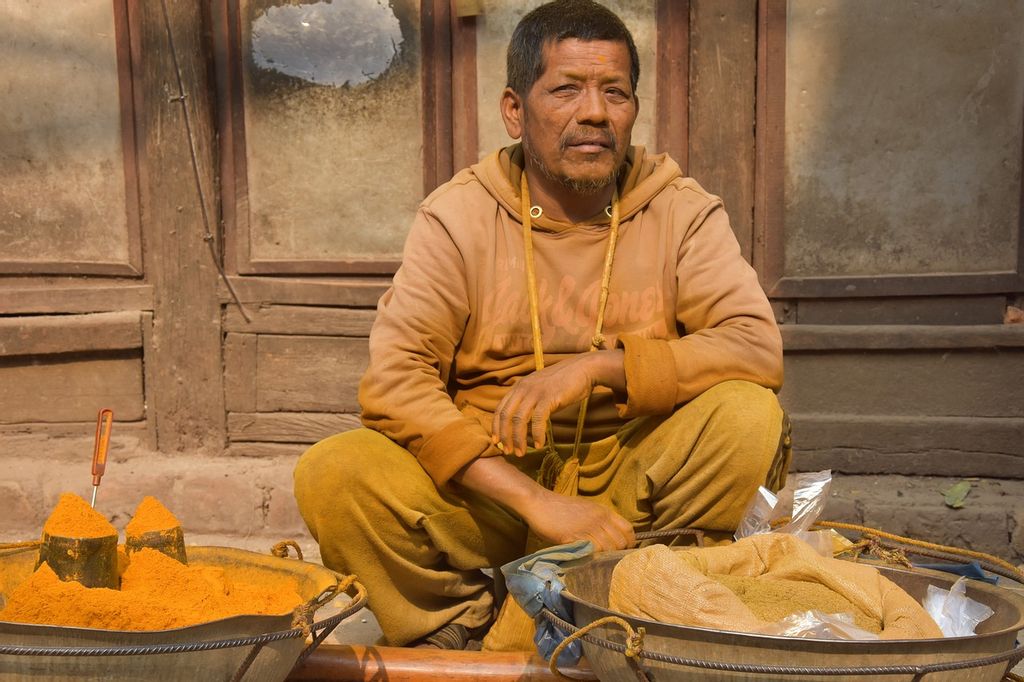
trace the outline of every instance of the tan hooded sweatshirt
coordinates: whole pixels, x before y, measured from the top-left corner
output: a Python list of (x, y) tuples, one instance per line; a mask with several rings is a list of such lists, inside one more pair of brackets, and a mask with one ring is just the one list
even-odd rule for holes
[[(504, 394), (520, 378), (535, 371), (520, 208), (519, 183), (523, 165), (521, 147), (515, 144), (462, 171), (424, 200), (413, 223), (393, 286), (382, 296), (370, 338), (370, 361), (359, 390), (363, 422), (412, 452), (439, 487), (474, 458), (501, 454), (490, 442), (491, 415)], [(782, 341), (772, 311), (754, 272), (741, 255), (720, 199), (705, 192), (694, 180), (683, 177), (677, 164), (665, 155), (648, 156), (642, 147), (632, 148), (620, 179), (620, 232), (612, 269), (604, 328), (607, 348), (624, 348), (627, 394), (621, 396), (599, 386), (590, 402), (582, 441), (592, 442), (613, 434), (632, 417), (667, 414), (712, 386), (728, 379), (743, 379), (777, 390), (782, 382)], [(597, 303), (609, 231), (609, 219), (603, 211), (593, 220), (574, 225), (542, 217), (533, 221), (533, 242), (545, 365), (587, 351), (595, 329)], [(554, 414), (552, 420), (556, 442), (572, 443), (578, 405)]]

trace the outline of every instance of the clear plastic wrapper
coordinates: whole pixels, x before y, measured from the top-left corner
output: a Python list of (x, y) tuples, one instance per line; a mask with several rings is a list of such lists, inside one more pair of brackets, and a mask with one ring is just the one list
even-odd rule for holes
[(778, 504), (778, 497), (762, 485), (760, 486), (748, 506), (734, 536), (737, 541), (745, 537), (773, 531), (770, 524), (773, 517), (775, 509)]
[[(749, 504), (735, 534), (737, 540), (754, 535), (766, 533), (789, 533), (810, 544), (821, 556), (831, 557), (837, 543), (850, 543), (832, 531), (809, 531), (810, 527), (817, 521), (827, 502), (832, 472), (826, 470), (790, 476), (787, 484), (777, 495), (761, 486)], [(966, 596), (966, 578), (959, 578), (948, 591), (930, 585), (922, 605), (946, 637), (972, 636), (979, 624), (994, 613), (989, 607)], [(759, 631), (761, 634), (832, 639), (878, 639), (877, 635), (855, 627), (849, 614), (825, 614), (816, 610), (792, 615)], [(790, 520), (784, 524), (780, 521), (788, 516)]]
[(843, 640), (878, 640), (879, 636), (854, 625), (852, 615), (843, 613), (827, 614), (820, 611), (810, 610), (800, 613), (794, 613), (781, 620), (759, 629), (757, 634), (804, 638)]
[[(787, 485), (776, 495), (761, 486), (748, 506), (735, 534), (737, 540), (760, 533), (776, 532), (793, 534), (810, 544), (822, 556), (832, 557), (832, 533), (828, 531), (809, 531), (810, 526), (817, 521), (826, 505), (831, 482), (831, 470), (790, 475)], [(780, 524), (779, 520), (787, 517), (791, 518), (786, 524)]]
[(966, 596), (967, 578), (961, 577), (952, 586), (949, 591), (929, 585), (923, 604), (924, 608), (935, 621), (946, 637), (974, 636), (977, 625), (995, 613), (991, 608)]

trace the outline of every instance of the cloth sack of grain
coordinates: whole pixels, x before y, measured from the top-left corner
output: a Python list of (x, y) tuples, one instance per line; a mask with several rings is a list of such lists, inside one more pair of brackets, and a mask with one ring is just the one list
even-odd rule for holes
[(815, 610), (828, 614), (845, 613), (852, 615), (856, 626), (878, 634), (881, 639), (942, 638), (942, 632), (920, 604), (871, 566), (819, 556), (808, 544), (789, 534), (771, 533), (751, 536), (727, 546), (681, 550), (655, 545), (629, 553), (614, 568), (609, 593), (609, 608), (625, 614), (668, 623), (753, 633), (794, 613)]

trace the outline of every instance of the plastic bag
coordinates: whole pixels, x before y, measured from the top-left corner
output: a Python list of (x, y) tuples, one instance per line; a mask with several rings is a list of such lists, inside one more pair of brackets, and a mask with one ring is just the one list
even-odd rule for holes
[(757, 634), (804, 638), (843, 640), (880, 640), (879, 635), (860, 628), (854, 624), (852, 615), (844, 613), (826, 614), (820, 611), (810, 610), (792, 614), (778, 621), (757, 630)]
[[(831, 470), (801, 473), (790, 476), (787, 485), (776, 495), (764, 487), (760, 487), (747, 508), (735, 534), (737, 540), (756, 534), (774, 532), (793, 534), (811, 545), (822, 556), (832, 557), (832, 533), (828, 531), (809, 531), (810, 526), (817, 521), (827, 503), (831, 480)], [(790, 516), (789, 522), (779, 525), (777, 521)]]
[(935, 621), (946, 637), (974, 636), (977, 625), (995, 613), (991, 608), (966, 596), (966, 577), (961, 577), (953, 585), (948, 591), (929, 584), (923, 604), (924, 608)]
[[(594, 551), (591, 541), (578, 541), (573, 543), (547, 548), (508, 563), (501, 567), (509, 591), (528, 616), (534, 618), (536, 627), (534, 642), (543, 657), (548, 661), (555, 649), (570, 634), (542, 617), (541, 612), (545, 607), (567, 622), (573, 622), (572, 604), (560, 596), (564, 587), (561, 581), (565, 569), (592, 555)], [(582, 656), (582, 642), (575, 640), (559, 654), (558, 662), (559, 666), (569, 666), (577, 664)]]

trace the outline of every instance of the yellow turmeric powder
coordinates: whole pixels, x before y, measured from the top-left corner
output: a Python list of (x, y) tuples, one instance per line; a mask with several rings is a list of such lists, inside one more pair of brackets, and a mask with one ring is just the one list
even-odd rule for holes
[(156, 550), (144, 548), (131, 555), (130, 562), (121, 579), (121, 589), (87, 588), (74, 581), (62, 582), (45, 563), (10, 594), (5, 608), (0, 613), (0, 621), (5, 621), (127, 631), (161, 630), (183, 627), (239, 615), (285, 615), (303, 602), (294, 579), (278, 577), (247, 583), (231, 580), (224, 568), (186, 566)]
[(126, 536), (139, 536), (147, 532), (167, 530), (180, 526), (180, 523), (173, 513), (169, 510), (153, 496), (145, 496), (137, 507), (132, 518), (125, 527)]
[(61, 494), (58, 503), (43, 527), (43, 532), (51, 536), (74, 538), (98, 538), (117, 534), (116, 529), (100, 514), (93, 509), (82, 498), (75, 494), (66, 492)]
[[(117, 561), (121, 589), (88, 588), (75, 581), (62, 581), (47, 562), (41, 563), (37, 570), (6, 596), (5, 608), (0, 611), (0, 621), (128, 631), (160, 630), (184, 627), (239, 615), (286, 615), (303, 603), (297, 580), (288, 576), (241, 569), (237, 571), (213, 566), (188, 566), (152, 548), (143, 547), (129, 554), (119, 547)], [(50, 535), (74, 538), (101, 537), (118, 534), (113, 526), (76, 495), (64, 493), (43, 530)], [(176, 517), (153, 497), (147, 497), (140, 503), (125, 535), (140, 534), (180, 527)]]

